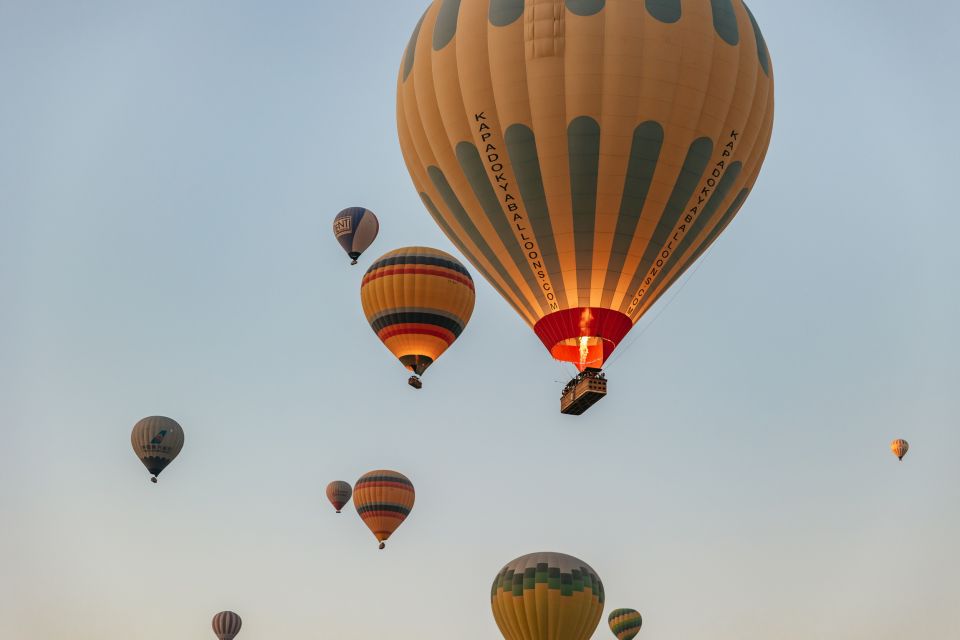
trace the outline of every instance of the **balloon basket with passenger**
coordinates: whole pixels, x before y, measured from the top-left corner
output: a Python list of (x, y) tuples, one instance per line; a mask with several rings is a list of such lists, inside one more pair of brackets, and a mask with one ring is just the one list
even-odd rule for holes
[(599, 368), (587, 368), (566, 384), (561, 397), (561, 413), (569, 415), (580, 415), (604, 397), (607, 392), (607, 381), (605, 375)]

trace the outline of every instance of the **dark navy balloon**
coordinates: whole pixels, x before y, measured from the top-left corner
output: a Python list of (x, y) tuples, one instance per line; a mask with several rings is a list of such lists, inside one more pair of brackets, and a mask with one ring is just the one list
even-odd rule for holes
[(379, 226), (378, 220), (372, 211), (361, 207), (351, 207), (343, 210), (335, 217), (333, 224), (334, 234), (340, 244), (352, 260), (351, 264), (357, 264), (357, 259), (373, 242), (378, 234)]

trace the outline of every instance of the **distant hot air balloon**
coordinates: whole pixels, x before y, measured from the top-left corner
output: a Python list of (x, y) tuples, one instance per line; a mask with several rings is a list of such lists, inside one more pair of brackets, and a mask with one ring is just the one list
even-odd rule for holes
[(574, 557), (559, 553), (544, 552), (521, 556), (503, 567), (494, 579), (491, 594), (492, 613), (505, 640), (588, 640), (594, 632), (602, 615), (605, 597), (601, 580), (589, 565)]
[(350, 500), (352, 493), (352, 488), (350, 484), (344, 481), (337, 480), (329, 483), (326, 489), (326, 495), (328, 499), (334, 507), (337, 513), (341, 513), (342, 507)]
[(415, 499), (415, 492), (412, 482), (405, 476), (399, 472), (387, 470), (375, 470), (366, 473), (357, 480), (353, 490), (354, 505), (360, 517), (380, 542), (379, 548), (383, 550), (386, 541), (411, 512)]
[(239, 633), (242, 623), (240, 616), (232, 611), (222, 611), (214, 616), (212, 622), (213, 631), (219, 640), (232, 640)]
[(379, 227), (378, 220), (372, 211), (361, 207), (351, 207), (341, 211), (335, 218), (333, 224), (334, 234), (340, 244), (352, 260), (351, 264), (357, 264), (357, 259), (373, 242), (378, 235)]
[(891, 442), (890, 448), (893, 454), (897, 456), (901, 462), (903, 458), (907, 453), (909, 449), (909, 445), (907, 441), (902, 439), (896, 439)]
[(131, 442), (135, 452), (152, 476), (150, 481), (157, 483), (157, 477), (161, 472), (181, 451), (184, 441), (184, 433), (180, 425), (175, 421), (167, 417), (159, 416), (151, 416), (142, 419), (135, 424), (131, 434)]
[(754, 17), (741, 0), (457, 0), (434, 0), (414, 29), (400, 66), (397, 88), (398, 135), (407, 168), (426, 208), (445, 234), (533, 330), (554, 358), (585, 368), (600, 369), (633, 326), (729, 224), (747, 198), (761, 168), (771, 136), (773, 115), (773, 77), (769, 51)]
[(640, 613), (634, 609), (624, 608), (620, 608), (612, 611), (608, 617), (608, 622), (611, 630), (618, 640), (631, 640), (639, 633), (642, 623), (642, 618)]
[(471, 317), (475, 300), (474, 284), (469, 272), (456, 258), (442, 251), (425, 247), (406, 247), (386, 253), (373, 263), (362, 280), (361, 301), (366, 318), (385, 346), (413, 373), (409, 383), (419, 389), (419, 376), (457, 339)]

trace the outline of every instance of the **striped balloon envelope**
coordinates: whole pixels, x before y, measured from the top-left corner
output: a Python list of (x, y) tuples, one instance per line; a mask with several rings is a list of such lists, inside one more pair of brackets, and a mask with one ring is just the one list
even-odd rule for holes
[(352, 260), (351, 264), (357, 264), (357, 260), (360, 256), (373, 242), (378, 235), (379, 223), (377, 218), (372, 211), (361, 207), (352, 207), (342, 210), (335, 218), (333, 224), (334, 235), (344, 250)]
[(581, 560), (561, 553), (543, 552), (525, 555), (505, 565), (494, 579), (491, 592), (491, 604), (495, 620), (505, 640), (588, 640), (594, 633), (602, 615), (605, 596), (602, 582), (594, 570)]
[(611, 630), (618, 640), (632, 640), (639, 632), (642, 625), (642, 618), (640, 613), (634, 609), (624, 608), (620, 608), (612, 611), (608, 617), (608, 623)]
[(385, 542), (410, 513), (414, 505), (415, 493), (412, 482), (405, 476), (399, 472), (387, 470), (375, 470), (366, 473), (356, 481), (353, 492), (353, 501), (358, 514), (380, 543), (379, 549), (385, 548)]
[(397, 86), (398, 134), (406, 166), (428, 212), (459, 250), (523, 318), (555, 358), (583, 368), (600, 368), (637, 321), (716, 239), (742, 207), (758, 176), (771, 136), (773, 117), (773, 75), (770, 56), (757, 22), (742, 0), (434, 0), (415, 27), (401, 61)]
[(329, 483), (326, 489), (326, 495), (328, 499), (334, 507), (337, 513), (340, 513), (343, 506), (350, 500), (352, 493), (352, 488), (349, 483), (340, 480)]
[(242, 624), (240, 616), (232, 611), (223, 611), (216, 614), (212, 621), (212, 625), (213, 631), (219, 640), (232, 640), (240, 631)]
[(408, 370), (419, 376), (450, 346), (462, 332), (471, 316), (475, 300), (474, 283), (468, 271), (456, 258), (442, 251), (425, 247), (406, 247), (386, 253), (373, 263), (363, 278), (361, 286), (361, 302), (367, 320), (380, 339)]
[(151, 416), (142, 419), (135, 424), (131, 433), (131, 444), (136, 454), (151, 475), (151, 481), (156, 483), (158, 475), (175, 459), (182, 449), (184, 442), (184, 432), (180, 425), (170, 418), (162, 416)]
[(909, 449), (909, 445), (907, 441), (902, 439), (896, 439), (891, 442), (890, 448), (893, 454), (901, 461), (907, 453)]

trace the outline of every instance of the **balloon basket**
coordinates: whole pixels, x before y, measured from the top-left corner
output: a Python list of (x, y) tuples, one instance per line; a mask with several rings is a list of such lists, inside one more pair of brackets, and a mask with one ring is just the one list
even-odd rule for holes
[(408, 380), (408, 384), (415, 389), (422, 389), (422, 382), (419, 377), (415, 376), (411, 376)]
[(561, 413), (568, 415), (580, 415), (604, 397), (607, 393), (607, 380), (601, 370), (592, 368), (587, 368), (566, 384), (561, 397)]

